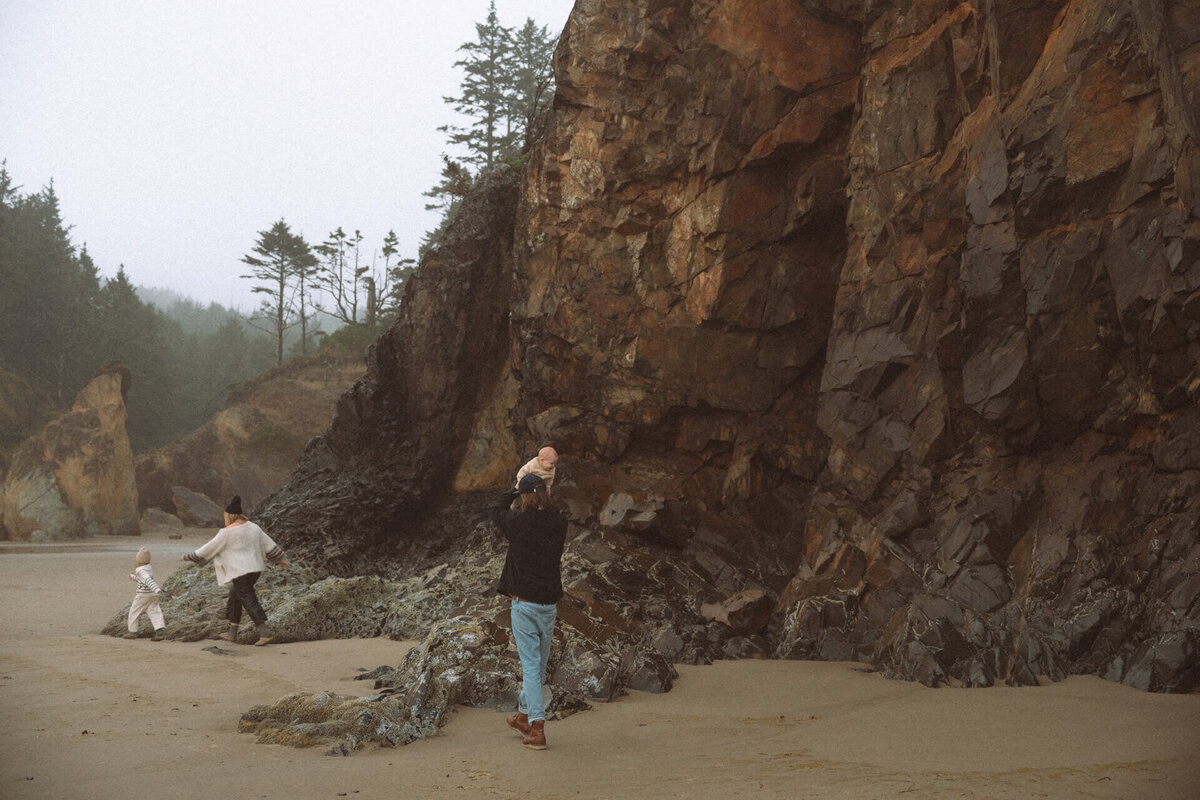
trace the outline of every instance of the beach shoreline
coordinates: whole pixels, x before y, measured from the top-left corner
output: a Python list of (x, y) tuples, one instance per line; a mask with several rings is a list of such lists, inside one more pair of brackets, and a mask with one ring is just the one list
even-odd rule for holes
[(374, 686), (354, 676), (384, 664), (397, 665), (412, 643), (378, 639), (329, 640), (254, 647), (220, 642), (129, 641), (97, 633), (133, 597), (128, 575), (138, 546), (150, 547), (157, 578), (181, 567), (177, 557), (207, 540), (212, 531), (187, 530), (179, 540), (160, 534), (54, 544), (0, 543), (0, 598), (5, 609), (0, 630), (0, 798), (120, 798), (167, 795), (174, 800), (228, 796), (272, 798), (492, 797), (665, 798), (675, 797), (948, 798), (1146, 798), (1187, 800), (1200, 795), (1200, 695), (1153, 695), (1084, 675), (1042, 687), (937, 690), (880, 677), (858, 664), (757, 660), (682, 667), (674, 690), (661, 696), (638, 692), (547, 725), (548, 751), (526, 751), (495, 710), (458, 708), (435, 738), (396, 748), (368, 746), (349, 758), (327, 756), (320, 750), (259, 744), (236, 729), (242, 712), (296, 691), (367, 695)]

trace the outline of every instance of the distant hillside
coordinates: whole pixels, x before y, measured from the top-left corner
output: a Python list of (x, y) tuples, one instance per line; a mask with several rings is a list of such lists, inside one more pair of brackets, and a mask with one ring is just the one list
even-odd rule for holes
[(360, 378), (366, 368), (361, 354), (343, 348), (328, 347), (318, 356), (291, 361), (233, 389), (227, 403), (204, 423), (178, 441), (138, 457), (136, 467), (140, 507), (156, 507), (172, 512), (171, 489), (179, 485), (219, 500), (240, 493), (247, 508), (253, 508), (258, 501), (282, 485), (293, 470), (309, 439), (327, 429), (338, 398)]

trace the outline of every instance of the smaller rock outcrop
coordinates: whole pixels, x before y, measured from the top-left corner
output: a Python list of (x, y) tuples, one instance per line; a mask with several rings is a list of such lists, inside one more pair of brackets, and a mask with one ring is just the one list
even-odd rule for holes
[(70, 412), (48, 424), (40, 434), (26, 441), (15, 454), (4, 481), (2, 527), (12, 539), (49, 541), (81, 538), (94, 535), (135, 535), (139, 534), (137, 492), (132, 451), (126, 430), (126, 398), (131, 376), (124, 367), (112, 367), (95, 376), (79, 393)]

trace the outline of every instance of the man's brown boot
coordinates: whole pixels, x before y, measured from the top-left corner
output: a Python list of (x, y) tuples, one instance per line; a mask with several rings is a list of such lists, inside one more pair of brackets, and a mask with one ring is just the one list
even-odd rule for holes
[(529, 749), (540, 750), (547, 749), (546, 740), (544, 730), (544, 721), (538, 721), (531, 722), (529, 733), (523, 738), (523, 745)]
[(230, 623), (228, 631), (225, 633), (219, 634), (218, 638), (233, 643), (237, 643), (238, 629), (238, 625)]
[(507, 716), (506, 721), (508, 725), (524, 737), (529, 735), (531, 729), (529, 724), (527, 714), (523, 713), (519, 713)]

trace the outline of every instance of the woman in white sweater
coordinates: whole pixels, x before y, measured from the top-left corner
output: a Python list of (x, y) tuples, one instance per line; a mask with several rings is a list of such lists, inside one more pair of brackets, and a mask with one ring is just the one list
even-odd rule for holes
[(235, 496), (225, 509), (224, 518), (225, 526), (208, 542), (191, 553), (181, 556), (181, 560), (202, 564), (213, 562), (219, 585), (231, 584), (226, 610), (226, 618), (230, 625), (229, 631), (220, 635), (221, 639), (236, 643), (243, 608), (257, 627), (259, 637), (254, 644), (260, 646), (270, 643), (274, 637), (267, 625), (267, 617), (257, 597), (254, 586), (261, 573), (266, 569), (266, 562), (271, 561), (286, 569), (290, 566), (282, 549), (257, 525), (247, 519), (242, 510), (240, 496)]

